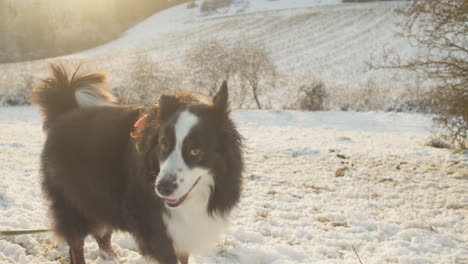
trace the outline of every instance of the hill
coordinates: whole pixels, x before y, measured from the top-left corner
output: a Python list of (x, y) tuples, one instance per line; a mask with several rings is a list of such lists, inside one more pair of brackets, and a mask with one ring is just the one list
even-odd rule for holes
[[(266, 91), (262, 99), (268, 107), (275, 108), (291, 107), (298, 94), (298, 88), (306, 83), (319, 80), (325, 83), (329, 89), (329, 98), (328, 109), (383, 110), (396, 109), (405, 110), (404, 104), (413, 105), (420, 87), (424, 87), (424, 80), (418, 79), (410, 73), (398, 71), (368, 71), (368, 64), (372, 59), (383, 57), (386, 51), (397, 50), (406, 57), (416, 53), (417, 49), (411, 46), (407, 40), (396, 36), (397, 24), (403, 19), (393, 12), (405, 2), (389, 2), (337, 4), (337, 1), (297, 1), (237, 0), (230, 6), (205, 15), (198, 8), (190, 8), (185, 4), (174, 7), (154, 15), (127, 31), (118, 39), (104, 45), (79, 53), (52, 59), (67, 61), (75, 65), (83, 61), (89, 69), (110, 71), (113, 88), (126, 89), (133, 87), (142, 80), (131, 75), (132, 70), (136, 69), (142, 56), (146, 62), (157, 66), (140, 65), (142, 69), (157, 70), (173, 82), (167, 85), (176, 89), (182, 88), (191, 89), (191, 85), (187, 78), (187, 70), (185, 59), (187, 52), (202, 41), (214, 39), (227, 43), (242, 39), (246, 39), (254, 43), (264, 44), (270, 52), (282, 78), (274, 89)], [(0, 69), (6, 74), (0, 76), (0, 94), (7, 89), (24, 86), (24, 77), (39, 76), (47, 71), (43, 59), (39, 61), (0, 65)]]
[[(273, 55), (274, 60), (282, 70), (315, 75), (340, 82), (358, 82), (373, 77), (381, 79), (390, 77), (367, 72), (366, 63), (371, 57), (382, 54), (384, 48), (388, 50), (399, 50), (408, 55), (416, 51), (406, 40), (395, 36), (397, 29), (396, 24), (402, 20), (394, 11), (405, 3), (398, 2), (316, 5), (317, 2), (324, 4), (337, 2), (304, 1), (281, 1), (250, 1), (258, 5), (251, 5), (244, 10), (238, 6), (206, 16), (201, 15), (198, 9), (189, 9), (183, 4), (152, 16), (128, 31), (120, 38), (83, 54), (90, 55), (131, 53), (146, 50), (159, 62), (168, 63), (183, 64), (184, 55), (193, 45), (202, 40), (215, 38), (229, 40), (244, 38), (257, 42), (265, 43)], [(276, 3), (277, 6), (264, 4), (263, 2)], [(277, 11), (268, 9), (283, 8)], [(299, 4), (306, 5), (299, 8)]]

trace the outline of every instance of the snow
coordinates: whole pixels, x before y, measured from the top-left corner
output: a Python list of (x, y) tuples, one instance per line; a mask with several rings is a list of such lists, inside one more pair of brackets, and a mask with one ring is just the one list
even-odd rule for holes
[[(198, 8), (189, 9), (186, 4), (179, 5), (157, 13), (144, 21), (129, 29), (123, 37), (115, 41), (105, 45), (97, 49), (98, 51), (105, 50), (109, 47), (113, 47), (128, 48), (124, 46), (140, 43), (146, 45), (157, 37), (161, 37), (165, 34), (176, 34), (183, 30), (193, 30), (198, 25), (192, 25), (198, 22), (209, 21), (214, 18), (218, 18), (269, 11), (291, 9), (298, 9), (323, 5), (335, 5), (342, 2), (339, 0), (234, 0), (233, 4), (225, 8), (219, 9), (213, 13), (208, 15), (202, 15)], [(200, 1), (196, 1), (200, 5)]]
[[(262, 263), (359, 263), (354, 248), (364, 264), (381, 263), (419, 264), (434, 263), (468, 263), (468, 225), (466, 220), (468, 205), (468, 155), (425, 146), (430, 139), (431, 116), (418, 114), (369, 112), (317, 112), (236, 110), (233, 115), (246, 142), (245, 157), (244, 190), (240, 204), (233, 214), (231, 226), (216, 246), (209, 253), (191, 258), (190, 264), (233, 263), (251, 264)], [(338, 83), (359, 84), (376, 81), (377, 85), (389, 84), (392, 92), (409, 84), (408, 76), (387, 72), (367, 72), (366, 64), (372, 56), (382, 55), (383, 50), (398, 50), (409, 56), (418, 51), (405, 40), (395, 36), (396, 24), (402, 20), (393, 11), (405, 3), (392, 2), (341, 4), (339, 0), (234, 0), (233, 5), (208, 14), (180, 5), (154, 15), (127, 31), (118, 39), (102, 46), (60, 58), (73, 61), (80, 60), (98, 61), (98, 70), (110, 71), (113, 81), (123, 76), (134, 55), (145, 51), (163, 65), (183, 65), (185, 52), (202, 40), (215, 38), (230, 41), (246, 38), (266, 44), (281, 72), (291, 74), (302, 74)], [(48, 228), (49, 224), (46, 204), (40, 188), (39, 157), (45, 139), (38, 107), (0, 107), (0, 230)], [(0, 237), (0, 263), (68, 263), (68, 247), (50, 234), (38, 234), (13, 237)], [(8, 76), (20, 76), (25, 73), (43, 76), (46, 69), (45, 60), (32, 62), (1, 65), (3, 82), (0, 87), (10, 87)], [(117, 233), (113, 238), (113, 244), (123, 263), (147, 263), (140, 255), (132, 238), (127, 233)], [(84, 253), (88, 263), (112, 263), (101, 259), (96, 241), (88, 237)]]
[[(244, 191), (239, 205), (233, 215), (231, 226), (214, 249), (206, 254), (192, 257), (190, 263), (206, 264), (219, 263), (359, 263), (352, 247), (357, 251), (363, 263), (400, 263), (404, 264), (447, 263), (468, 263), (467, 238), (468, 178), (468, 154), (453, 154), (450, 150), (432, 148), (425, 145), (429, 138), (430, 116), (417, 114), (369, 112), (338, 112), (255, 111), (239, 110), (232, 114), (246, 142), (245, 155)], [(48, 227), (47, 209), (40, 188), (38, 167), (41, 148), (45, 138), (41, 128), (41, 120), (37, 107), (0, 107), (0, 230), (44, 228)], [(68, 247), (62, 242), (58, 242), (49, 234), (0, 237), (0, 263), (67, 263)], [(122, 263), (145, 263), (131, 237), (124, 233), (118, 233), (113, 238), (113, 244), (122, 259)], [(96, 242), (89, 237), (86, 242), (85, 255), (89, 263), (112, 263), (101, 259)], [(337, 176), (337, 170), (343, 171), (343, 176)]]
[[(297, 103), (294, 97), (301, 86), (316, 81), (323, 81), (331, 96), (326, 109), (395, 109), (415, 101), (413, 97), (428, 86), (428, 81), (416, 77), (414, 73), (397, 70), (377, 70), (369, 71), (368, 63), (374, 60), (377, 64), (386, 52), (397, 51), (402, 53), (402, 61), (418, 53), (418, 48), (411, 45), (407, 40), (396, 35), (398, 28), (397, 24), (402, 22), (402, 17), (395, 13), (396, 9), (405, 6), (407, 2), (392, 1), (373, 3), (353, 3), (339, 4), (339, 0), (234, 0), (233, 5), (218, 10), (208, 15), (201, 15), (199, 8), (188, 8), (186, 4), (179, 5), (155, 14), (126, 31), (117, 39), (101, 46), (81, 52), (53, 59), (67, 64), (70, 68), (83, 63), (83, 69), (109, 72), (112, 81), (111, 86), (116, 89), (130, 86), (137, 81), (129, 69), (140, 63), (139, 58), (143, 57), (156, 64), (162, 76), (166, 76), (171, 80), (168, 86), (190, 89), (194, 86), (190, 78), (191, 74), (185, 62), (186, 54), (195, 46), (205, 41), (216, 39), (226, 45), (245, 39), (254, 43), (265, 44), (278, 68), (279, 78), (275, 88), (267, 89), (260, 99), (266, 108), (276, 108), (295, 107)], [(44, 77), (47, 73), (47, 64), (45, 59), (35, 61), (0, 65), (0, 71), (5, 72), (0, 78), (0, 94), (6, 94), (8, 89), (17, 89), (24, 86), (23, 76)], [(367, 94), (373, 94), (369, 100), (365, 100)], [(368, 93), (367, 89), (380, 92)], [(354, 98), (364, 98), (362, 102)], [(412, 98), (404, 100), (409, 94)]]
[(296, 75), (315, 76), (325, 81), (349, 85), (353, 87), (375, 81), (381, 86), (387, 86), (390, 80), (395, 89), (414, 80), (414, 76), (400, 71), (369, 71), (368, 62), (378, 62), (383, 53), (396, 50), (404, 54), (403, 58), (416, 54), (418, 50), (405, 39), (395, 35), (398, 30), (397, 23), (402, 23), (402, 18), (395, 13), (395, 9), (404, 6), (403, 2), (389, 2), (341, 4), (339, 0), (235, 0), (231, 6), (219, 9), (208, 15), (202, 15), (197, 8), (188, 9), (186, 5), (179, 5), (155, 14), (127, 31), (121, 37), (102, 46), (73, 55), (72, 58), (86, 60), (93, 56), (131, 57), (146, 51), (157, 63), (183, 68), (186, 53), (195, 45), (205, 40), (218, 39), (228, 44), (241, 39), (246, 39), (258, 43), (263, 43), (272, 54), (273, 59), (281, 72)]
[[(211, 17), (230, 16), (242, 14), (246, 14), (258, 12), (289, 9), (304, 8), (316, 6), (327, 5), (334, 5), (343, 3), (341, 0), (233, 0), (232, 4), (224, 8), (220, 8), (212, 13), (205, 15), (200, 12), (196, 14), (200, 16)], [(204, 1), (198, 1), (199, 4)]]

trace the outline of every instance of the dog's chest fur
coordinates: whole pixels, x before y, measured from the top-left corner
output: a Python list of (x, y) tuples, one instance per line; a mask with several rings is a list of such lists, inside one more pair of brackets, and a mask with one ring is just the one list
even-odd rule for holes
[(209, 183), (211, 177), (205, 177), (192, 192), (186, 201), (179, 207), (172, 209), (163, 214), (163, 219), (167, 229), (168, 234), (173, 241), (174, 247), (177, 252), (190, 254), (195, 253), (200, 253), (212, 247), (216, 243), (228, 224), (228, 214), (223, 217), (219, 216), (215, 213), (211, 217), (207, 212), (207, 206), (210, 193)]

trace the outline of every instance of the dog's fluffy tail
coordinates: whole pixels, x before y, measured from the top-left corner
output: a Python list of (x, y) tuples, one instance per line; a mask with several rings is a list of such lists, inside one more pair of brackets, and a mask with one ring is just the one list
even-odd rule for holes
[(107, 105), (111, 105), (115, 103), (116, 99), (105, 85), (107, 78), (106, 73), (97, 73), (78, 74), (79, 66), (70, 77), (63, 64), (55, 64), (53, 63), (49, 65), (52, 73), (50, 77), (41, 79), (39, 84), (33, 88), (30, 97), (31, 102), (40, 106), (44, 120), (43, 127), (46, 131), (57, 117), (75, 108), (83, 107), (81, 108)]

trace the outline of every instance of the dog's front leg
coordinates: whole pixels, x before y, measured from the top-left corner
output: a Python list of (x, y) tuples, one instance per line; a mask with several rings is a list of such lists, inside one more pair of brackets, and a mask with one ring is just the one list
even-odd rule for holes
[(146, 235), (140, 234), (138, 238), (135, 236), (141, 252), (149, 261), (149, 263), (170, 264), (178, 264), (179, 262), (172, 245), (172, 242), (167, 235), (159, 230), (147, 230), (148, 233)]
[(133, 199), (133, 201), (127, 201), (126, 205), (124, 205), (124, 216), (127, 228), (127, 229), (134, 237), (139, 247), (141, 254), (153, 262), (164, 264), (177, 264), (178, 260), (171, 240), (167, 234), (162, 218), (161, 205), (148, 202), (149, 199), (140, 200), (139, 203), (137, 199)]

